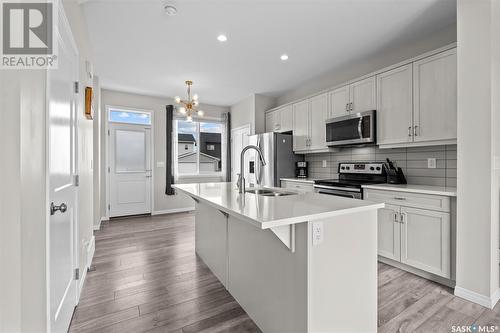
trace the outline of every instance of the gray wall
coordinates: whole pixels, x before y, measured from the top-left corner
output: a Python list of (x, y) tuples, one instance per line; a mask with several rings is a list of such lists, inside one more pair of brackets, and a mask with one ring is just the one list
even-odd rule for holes
[[(327, 89), (372, 72), (433, 50), (451, 43), (456, 42), (457, 38), (456, 23), (423, 39), (409, 41), (405, 44), (395, 48), (385, 49), (381, 52), (367, 56), (361, 59), (354, 59), (350, 62), (329, 71), (324, 74), (302, 83), (297, 82), (297, 88), (278, 97), (277, 101), (277, 105), (281, 105)], [(325, 63), (325, 68), (329, 65)]]
[[(310, 177), (327, 179), (337, 177), (338, 163), (346, 161), (383, 161), (388, 158), (397, 162), (398, 166), (402, 168), (408, 182), (412, 184), (431, 185), (448, 186), (455, 187), (457, 182), (456, 180), (457, 170), (457, 145), (436, 146), (407, 148), (381, 149), (377, 147), (349, 148), (343, 148), (340, 152), (334, 153), (311, 154), (305, 155), (305, 159), (309, 162), (309, 169)], [(433, 169), (427, 169), (427, 158), (437, 158), (437, 168)], [(327, 160), (327, 167), (323, 169), (322, 164), (323, 160)]]
[[(102, 89), (101, 92), (102, 110), (102, 119), (106, 119), (106, 105), (126, 107), (153, 111), (154, 149), (154, 159), (153, 163), (154, 181), (154, 193), (153, 212), (162, 212), (172, 210), (186, 209), (194, 207), (193, 201), (186, 196), (181, 194), (170, 196), (165, 196), (165, 176), (166, 172), (165, 167), (157, 167), (156, 162), (161, 161), (166, 162), (166, 131), (165, 127), (166, 117), (165, 106), (169, 104), (174, 104), (173, 99), (135, 94)], [(205, 110), (205, 117), (215, 117), (220, 118), (221, 114), (229, 111), (230, 108), (210, 105), (201, 104), (200, 109)], [(107, 176), (106, 169), (106, 161), (103, 157), (102, 164), (101, 182), (103, 191), (102, 197), (106, 199), (105, 190)], [(220, 177), (202, 178), (197, 178), (190, 179), (183, 179), (183, 182), (196, 182), (221, 181)], [(102, 140), (101, 150), (104, 156), (107, 149), (106, 144), (106, 140)], [(105, 209), (101, 213), (105, 215)]]

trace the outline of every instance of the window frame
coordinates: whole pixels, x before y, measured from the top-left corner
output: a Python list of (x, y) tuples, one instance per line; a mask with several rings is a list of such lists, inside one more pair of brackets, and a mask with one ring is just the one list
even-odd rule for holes
[[(174, 117), (174, 124), (172, 134), (173, 135), (172, 142), (174, 143), (173, 156), (174, 179), (193, 178), (197, 178), (224, 177), (224, 168), (226, 165), (227, 154), (224, 153), (227, 148), (226, 127), (225, 121), (219, 118), (205, 117), (201, 118), (195, 117), (192, 122), (196, 124), (195, 145), (197, 147), (196, 152), (196, 173), (179, 173), (179, 165), (178, 158), (179, 154), (178, 127), (178, 122), (181, 121), (187, 122), (184, 117)], [(218, 124), (222, 126), (221, 137), (221, 167), (220, 171), (212, 172), (200, 173), (200, 159), (201, 147), (200, 143), (201, 123), (209, 123)]]
[[(109, 123), (126, 124), (130, 125), (147, 126), (152, 126), (153, 120), (153, 116), (151, 111), (137, 109), (124, 107), (108, 106), (107, 107), (107, 122)], [(149, 123), (139, 123), (127, 122), (111, 120), (111, 115), (113, 111), (119, 111), (129, 113), (141, 114), (145, 114), (150, 117), (149, 118)]]

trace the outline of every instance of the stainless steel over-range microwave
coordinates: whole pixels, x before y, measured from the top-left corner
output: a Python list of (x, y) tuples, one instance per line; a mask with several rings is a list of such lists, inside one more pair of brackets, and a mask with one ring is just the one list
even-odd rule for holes
[(376, 111), (372, 110), (358, 113), (354, 113), (346, 116), (337, 117), (326, 120), (326, 142), (328, 146), (348, 146), (357, 145), (376, 144)]

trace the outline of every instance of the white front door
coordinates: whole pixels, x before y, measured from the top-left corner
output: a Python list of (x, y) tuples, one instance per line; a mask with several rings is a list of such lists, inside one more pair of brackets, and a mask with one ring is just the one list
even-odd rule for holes
[[(231, 180), (233, 183), (237, 181), (238, 177), (237, 173), (240, 173), (240, 158), (241, 152), (248, 144), (248, 138), (251, 134), (250, 124), (245, 126), (239, 127), (231, 130)], [(245, 170), (243, 174), (246, 174)]]
[(76, 97), (74, 85), (78, 74), (78, 57), (77, 52), (70, 41), (65, 29), (61, 29), (62, 33), (59, 37), (58, 69), (47, 70), (48, 117), (47, 121), (48, 129), (48, 183), (50, 212), (49, 221), (48, 246), (49, 250), (48, 267), (48, 277), (50, 329), (53, 332), (67, 332), (77, 300), (78, 285), (75, 276), (75, 270), (77, 266), (75, 241), (76, 237), (76, 189), (74, 179), (76, 172), (76, 156), (75, 152), (76, 142)]
[(109, 170), (110, 180), (109, 187), (110, 191), (109, 206), (110, 217), (144, 214), (151, 213), (151, 178), (152, 174), (151, 167), (151, 131), (150, 127), (139, 125), (133, 125), (110, 123), (109, 152)]

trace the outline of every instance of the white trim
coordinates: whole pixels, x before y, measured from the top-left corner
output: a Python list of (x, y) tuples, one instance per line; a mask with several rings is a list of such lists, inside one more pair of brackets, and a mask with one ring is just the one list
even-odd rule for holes
[(405, 148), (429, 146), (444, 145), (454, 145), (458, 144), (456, 139), (452, 139), (450, 140), (444, 140), (424, 141), (414, 142), (400, 143), (386, 144), (378, 145), (379, 150), (380, 149), (395, 148)]
[(95, 238), (94, 234), (91, 238), (87, 247), (87, 260), (86, 267), (90, 269), (95, 251)]
[(500, 299), (500, 288), (494, 294), (489, 297), (472, 291), (461, 287), (456, 286), (454, 292), (455, 296), (460, 297), (467, 300), (491, 309), (495, 308), (494, 307)]
[(101, 225), (102, 221), (102, 218), (101, 218), (96, 226), (94, 223), (93, 228), (94, 231), (100, 230)]
[(196, 209), (194, 208), (196, 207), (189, 207), (185, 208), (181, 208), (169, 209), (165, 210), (153, 211), (151, 215), (153, 216), (158, 215), (171, 214), (175, 213), (190, 212)]
[(110, 135), (108, 134), (110, 130), (109, 113), (111, 109), (119, 109), (127, 111), (136, 111), (144, 113), (149, 113), (151, 117), (151, 125), (137, 124), (132, 124), (114, 123), (119, 124), (135, 126), (146, 127), (150, 127), (150, 157), (151, 179), (150, 177), (151, 184), (150, 188), (151, 194), (150, 212), (152, 213), (154, 209), (155, 195), (154, 187), (155, 181), (155, 170), (156, 166), (155, 161), (155, 145), (154, 134), (155, 136), (154, 127), (155, 115), (154, 110), (145, 109), (113, 105), (106, 104), (105, 107), (106, 112), (104, 124), (105, 128), (105, 169), (106, 179), (105, 190), (106, 188), (105, 216), (101, 217), (101, 221), (109, 221), (110, 216), (109, 215), (110, 212), (108, 208), (110, 203), (110, 172), (108, 172), (109, 164), (109, 141)]

